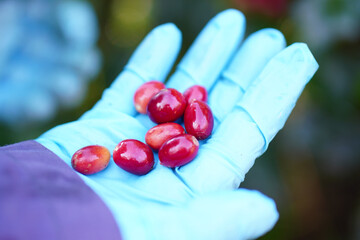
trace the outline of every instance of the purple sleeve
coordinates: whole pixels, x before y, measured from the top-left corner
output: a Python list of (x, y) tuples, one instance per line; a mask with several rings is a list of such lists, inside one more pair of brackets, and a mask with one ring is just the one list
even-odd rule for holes
[(0, 147), (0, 240), (20, 239), (55, 240), (78, 239), (105, 239), (109, 240), (121, 239), (118, 227), (110, 211), (104, 203), (82, 180), (72, 169), (53, 153), (35, 141), (27, 141), (17, 144)]

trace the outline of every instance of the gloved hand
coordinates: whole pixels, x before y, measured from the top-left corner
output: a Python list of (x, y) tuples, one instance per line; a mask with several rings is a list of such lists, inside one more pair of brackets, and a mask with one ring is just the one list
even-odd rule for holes
[[(80, 175), (85, 182), (103, 199), (112, 212), (125, 239), (245, 239), (256, 238), (270, 230), (279, 218), (274, 201), (258, 192), (238, 188), (257, 157), (263, 153), (274, 136), (283, 126), (305, 85), (311, 78), (319, 66), (304, 43), (297, 43), (285, 48), (285, 40), (281, 33), (274, 29), (263, 29), (251, 35), (238, 47), (244, 35), (245, 23), (244, 17), (238, 10), (226, 10), (218, 15), (207, 24), (186, 54), (169, 80), (167, 86), (175, 88), (181, 91), (194, 84), (204, 85), (209, 91), (209, 104), (215, 116), (216, 126), (211, 137), (202, 143), (197, 156), (190, 164), (173, 169), (167, 168), (157, 163), (151, 172), (143, 176), (137, 176), (120, 169), (111, 159), (109, 165), (104, 171), (88, 176)], [(144, 141), (145, 132), (153, 125), (147, 116), (137, 114), (132, 102), (134, 91), (147, 80), (157, 80), (164, 81), (175, 60), (181, 46), (181, 32), (172, 24), (164, 24), (154, 29), (138, 47), (123, 71), (109, 89), (105, 90), (101, 100), (78, 120), (54, 128), (39, 137), (37, 141), (52, 151), (70, 165), (71, 157), (76, 150), (87, 145), (96, 144), (105, 145), (111, 152), (121, 140), (132, 138)]]

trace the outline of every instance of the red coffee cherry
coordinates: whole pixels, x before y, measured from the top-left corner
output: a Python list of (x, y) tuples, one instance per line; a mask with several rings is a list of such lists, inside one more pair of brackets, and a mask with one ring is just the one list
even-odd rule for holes
[(169, 89), (164, 89), (151, 98), (147, 107), (147, 113), (150, 118), (153, 122), (158, 123), (172, 122), (176, 120), (182, 116), (185, 110), (186, 102), (182, 94), (176, 90), (171, 88), (167, 88)]
[(149, 172), (153, 168), (154, 162), (154, 158), (153, 153), (150, 148), (150, 147), (143, 143), (137, 140), (133, 139), (128, 139), (120, 142), (115, 148), (113, 155), (114, 162), (121, 168), (131, 173), (138, 175), (143, 175)]
[(183, 94), (188, 105), (189, 104), (190, 104), (192, 100), (197, 100), (205, 102), (207, 102), (208, 97), (207, 90), (203, 87), (199, 85), (195, 85), (193, 86), (188, 88)]
[(209, 106), (204, 102), (196, 100), (193, 100), (186, 108), (184, 116), (184, 122), (185, 128), (188, 134), (191, 134), (200, 140), (208, 138), (211, 134), (213, 129), (214, 121), (212, 112)]
[(107, 167), (110, 159), (110, 153), (107, 148), (97, 145), (91, 145), (82, 148), (75, 152), (73, 156), (72, 155), (71, 163), (72, 167), (77, 171), (85, 175), (88, 175), (96, 173), (101, 171)]
[(136, 91), (134, 95), (133, 101), (136, 109), (139, 113), (146, 114), (146, 112), (147, 106), (151, 98), (160, 91), (160, 90), (165, 88), (165, 86), (162, 82), (156, 81), (150, 81), (141, 85)]
[(193, 160), (196, 156), (199, 148), (199, 143), (195, 137), (189, 134), (185, 134), (173, 138), (164, 143), (161, 147), (159, 151), (159, 156), (160, 164), (164, 166), (172, 168), (184, 165), (188, 163)]
[(145, 137), (145, 141), (151, 148), (155, 150), (159, 150), (162, 145), (168, 140), (179, 135), (185, 134), (185, 131), (182, 126), (176, 123), (164, 123), (156, 126), (152, 128), (146, 133)]

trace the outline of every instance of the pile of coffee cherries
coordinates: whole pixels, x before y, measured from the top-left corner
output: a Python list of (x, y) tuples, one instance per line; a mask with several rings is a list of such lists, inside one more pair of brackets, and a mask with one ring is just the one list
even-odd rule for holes
[[(199, 85), (195, 85), (187, 89), (183, 94), (172, 88), (166, 88), (162, 82), (154, 81), (150, 81), (145, 83), (138, 88), (134, 96), (134, 104), (137, 111), (142, 114), (147, 114), (152, 121), (159, 124), (147, 131), (145, 138), (146, 143), (133, 139), (127, 139), (120, 142), (115, 148), (113, 152), (113, 158), (115, 163), (121, 168), (131, 173), (138, 175), (143, 175), (151, 171), (154, 165), (154, 158), (153, 151), (157, 151), (161, 165), (172, 168), (184, 165), (193, 160), (196, 156), (199, 148), (199, 144), (198, 140), (203, 140), (207, 138), (211, 135), (214, 123), (212, 111), (206, 103), (207, 99), (207, 92), (205, 88)], [(105, 147), (97, 145), (92, 145), (80, 149), (73, 156), (71, 162), (74, 169), (79, 172), (86, 175), (92, 174), (100, 171), (106, 168), (110, 160), (110, 153)], [(180, 125), (183, 121), (185, 129)]]

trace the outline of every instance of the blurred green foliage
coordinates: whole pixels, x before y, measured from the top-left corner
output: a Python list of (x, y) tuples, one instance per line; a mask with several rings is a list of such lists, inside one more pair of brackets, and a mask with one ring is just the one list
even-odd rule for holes
[[(173, 22), (183, 31), (183, 47), (180, 58), (208, 20), (220, 11), (230, 7), (242, 10), (247, 18), (247, 34), (266, 27), (274, 27), (283, 32), (289, 45), (297, 40), (307, 42), (320, 66), (319, 70), (300, 98), (296, 107), (285, 127), (272, 142), (267, 152), (256, 162), (255, 166), (247, 175), (242, 187), (258, 189), (276, 200), (281, 219), (271, 232), (260, 239), (360, 239), (360, 67), (360, 3), (355, 0), (260, 1), (242, 0), (118, 0), (100, 1), (90, 0), (97, 13), (101, 32), (99, 46), (103, 54), (103, 64), (101, 73), (90, 85), (87, 98), (77, 109), (62, 109), (51, 123), (24, 124), (15, 129), (0, 125), (0, 144), (3, 145), (36, 137), (44, 131), (56, 125), (76, 119), (99, 99), (103, 90), (107, 87), (122, 69), (132, 52), (146, 34), (157, 25), (167, 22)], [(267, 6), (251, 5), (255, 2), (259, 4), (281, 4), (281, 11), (269, 12)]]

